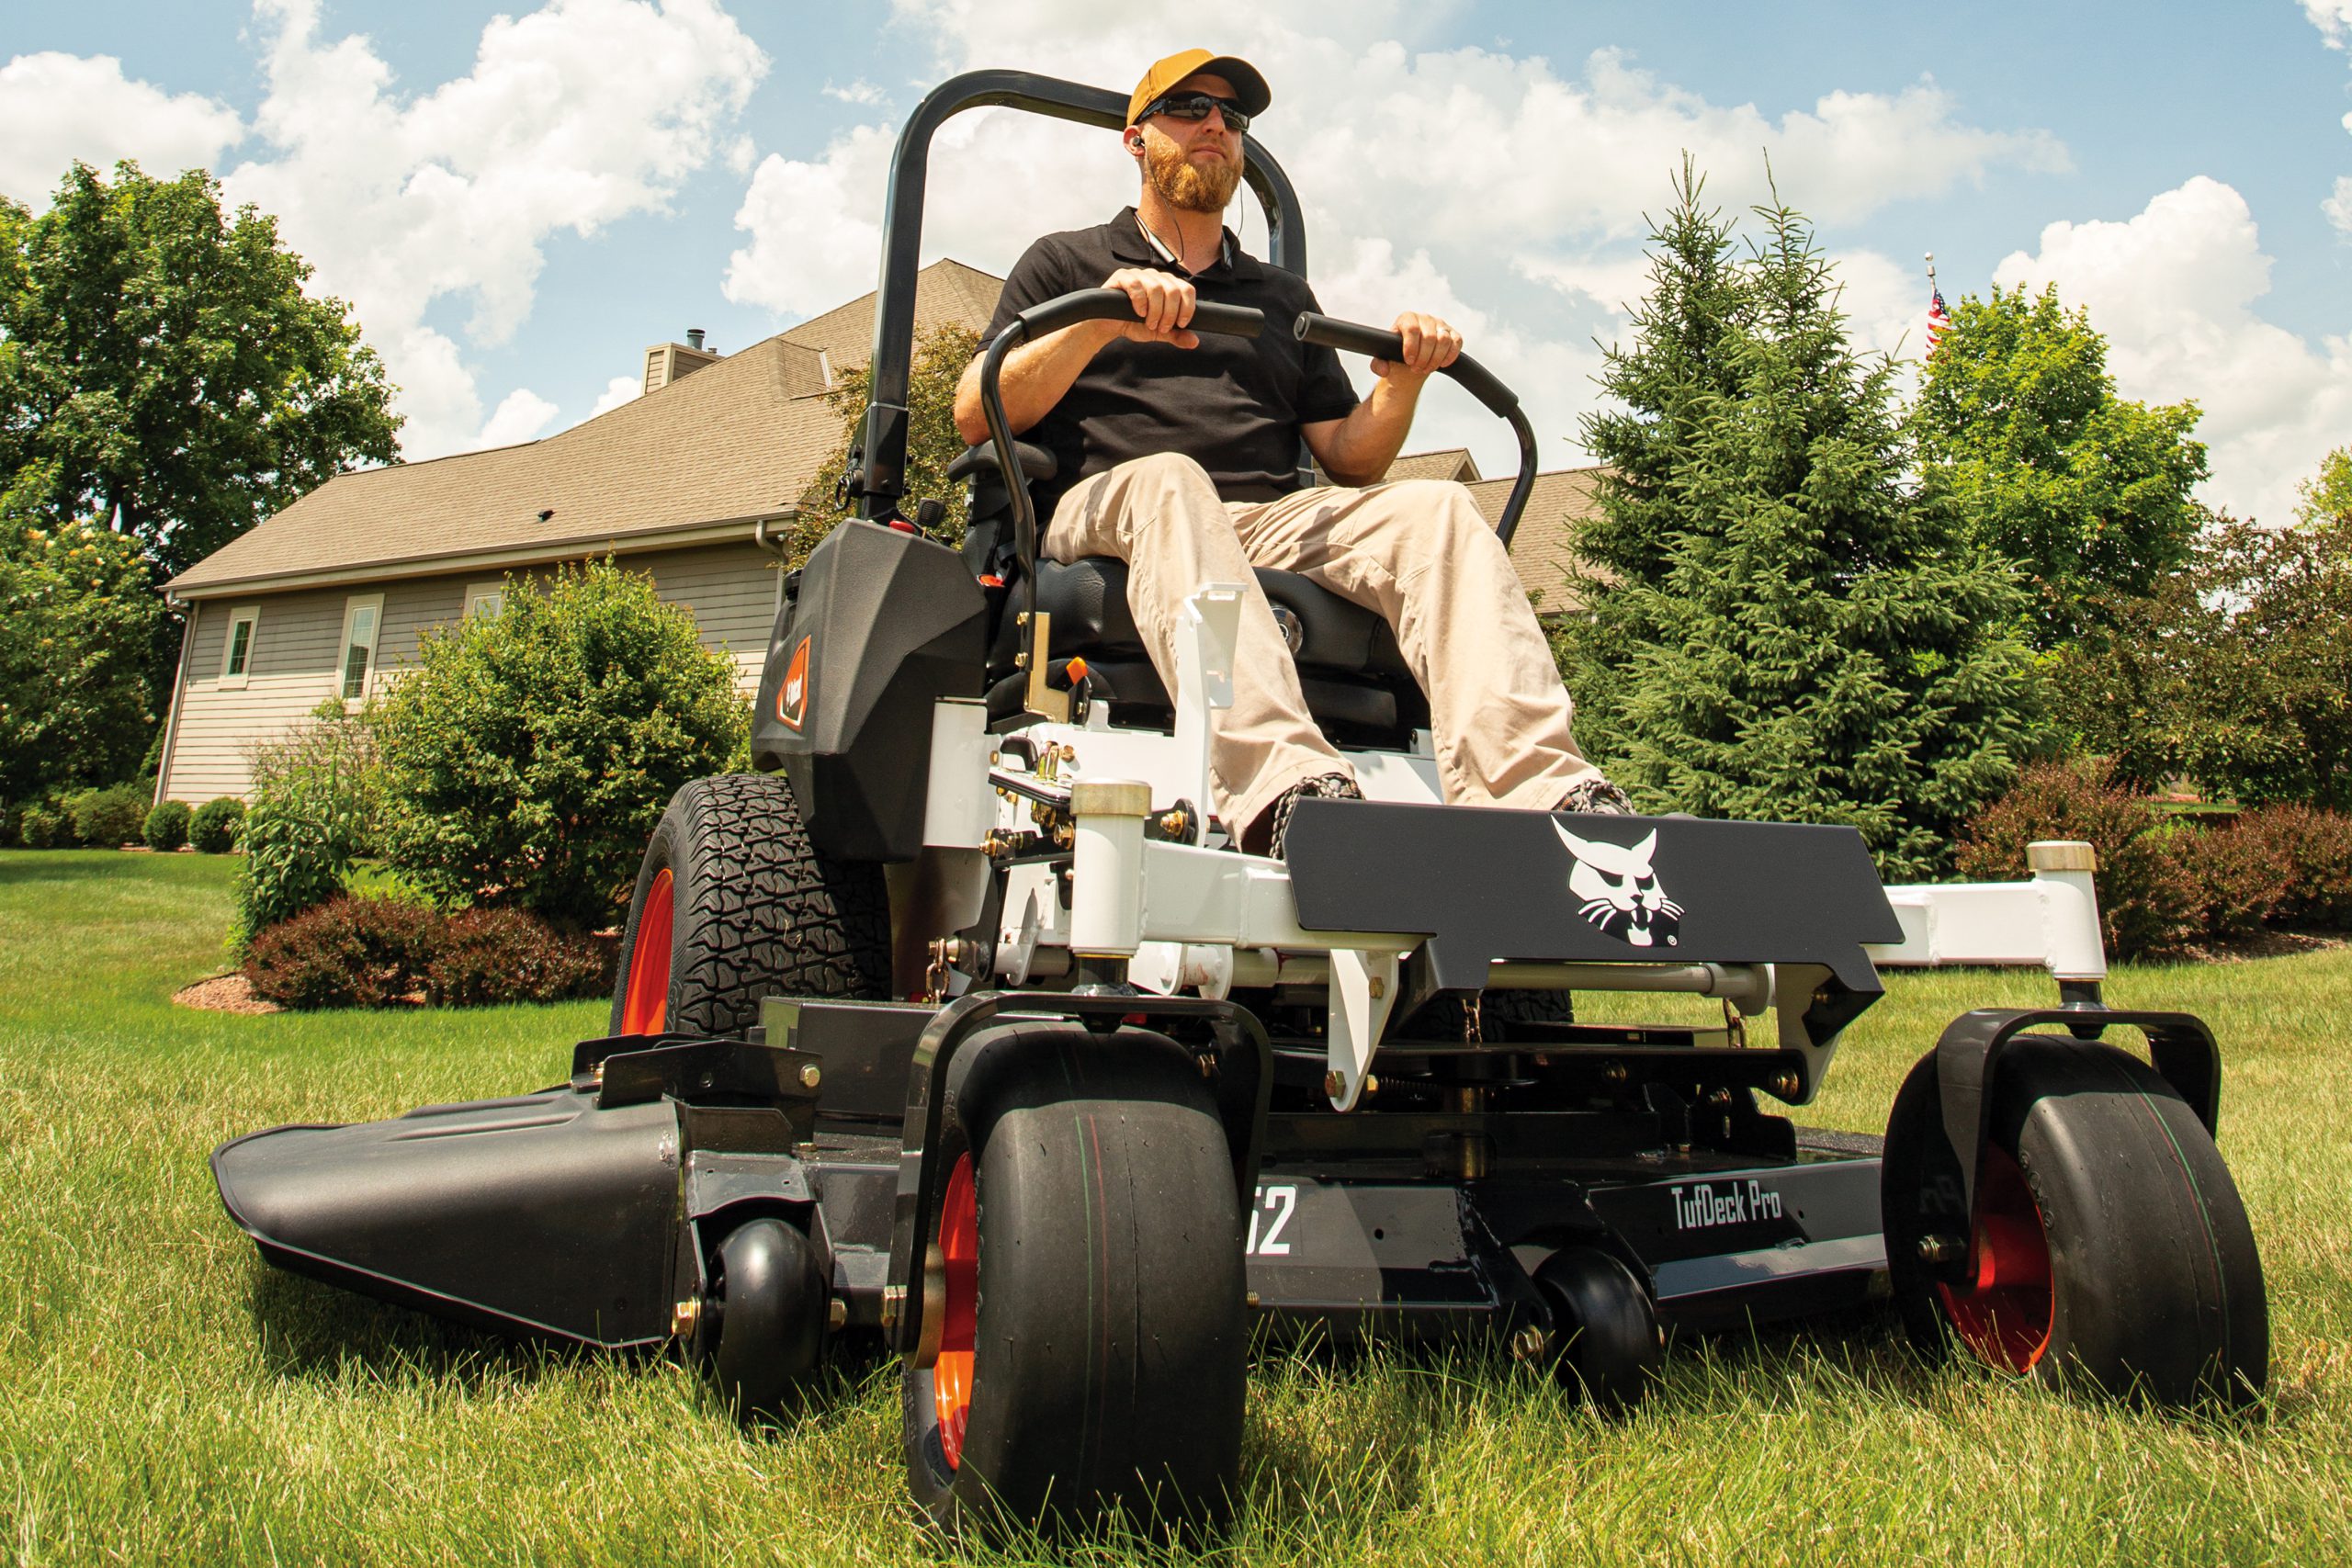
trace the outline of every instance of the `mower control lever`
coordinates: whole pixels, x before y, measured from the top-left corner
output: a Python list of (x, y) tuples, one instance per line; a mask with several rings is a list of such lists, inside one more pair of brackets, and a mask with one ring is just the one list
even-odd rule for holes
[[(1295, 320), (1294, 332), (1299, 342), (1400, 362), (1404, 355), (1400, 333), (1304, 311)], [(1441, 372), (1455, 380), (1498, 417), (1508, 419), (1518, 406), (1517, 395), (1484, 367), (1464, 354)]]
[[(1440, 372), (1459, 383), (1487, 409), (1510, 423), (1519, 445), (1521, 467), (1496, 528), (1498, 539), (1508, 548), (1532, 489), (1536, 471), (1536, 448), (1532, 429), (1514, 392), (1484, 367), (1464, 354)], [(1300, 342), (1394, 361), (1404, 358), (1400, 333), (1304, 311), (1294, 321), (1294, 333)]]
[[(1020, 312), (1015, 319), (1023, 335), (1014, 341), (1033, 341), (1083, 321), (1136, 319), (1133, 299), (1124, 291), (1111, 288), (1073, 291)], [(1197, 333), (1258, 338), (1264, 327), (1264, 315), (1257, 309), (1197, 301), (1187, 328)]]

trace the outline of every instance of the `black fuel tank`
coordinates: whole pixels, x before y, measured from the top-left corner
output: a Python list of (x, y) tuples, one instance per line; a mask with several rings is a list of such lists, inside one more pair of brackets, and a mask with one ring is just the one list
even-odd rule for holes
[(986, 601), (962, 556), (934, 540), (854, 519), (841, 525), (818, 546), (803, 570), (797, 599), (781, 614), (772, 637), (754, 715), (752, 750), (755, 767), (786, 769), (810, 837), (820, 851), (840, 860), (868, 863), (909, 861), (920, 853), (933, 706), (940, 697), (979, 697), (985, 671)]

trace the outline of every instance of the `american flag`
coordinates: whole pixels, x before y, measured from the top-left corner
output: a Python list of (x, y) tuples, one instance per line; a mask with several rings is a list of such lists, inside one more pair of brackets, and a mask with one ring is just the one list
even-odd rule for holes
[(1951, 326), (1951, 321), (1939, 288), (1931, 284), (1931, 303), (1928, 317), (1928, 353), (1930, 357), (1940, 347)]

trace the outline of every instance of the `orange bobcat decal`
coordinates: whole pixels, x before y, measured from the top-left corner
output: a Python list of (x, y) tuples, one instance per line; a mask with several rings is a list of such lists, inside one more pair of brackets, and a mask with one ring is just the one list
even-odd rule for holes
[(802, 728), (808, 692), (808, 665), (811, 638), (804, 637), (794, 650), (777, 696), (776, 708), (778, 720), (796, 732)]

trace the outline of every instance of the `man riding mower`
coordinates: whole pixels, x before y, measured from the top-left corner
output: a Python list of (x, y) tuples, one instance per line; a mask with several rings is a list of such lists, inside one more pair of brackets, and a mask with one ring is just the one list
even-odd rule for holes
[[(2214, 1146), (2220, 1056), (2196, 1018), (2109, 1010), (2087, 847), (2036, 844), (2030, 882), (1886, 889), (1849, 829), (1633, 816), (1569, 739), (1567, 703), (1504, 554), (1533, 482), (1533, 435), (1512, 394), (1426, 316), (1379, 332), (1316, 312), (1296, 196), (1247, 129), (1270, 95), (1246, 63), (1198, 51), (1160, 62), (1128, 96), (1017, 72), (973, 73), (934, 89), (904, 128), (891, 174), (869, 403), (847, 480), (860, 513), (818, 546), (776, 621), (754, 719), (754, 773), (689, 784), (654, 830), (630, 909), (609, 1035), (577, 1045), (565, 1084), (362, 1126), (277, 1128), (224, 1145), (212, 1162), (229, 1213), (277, 1264), (453, 1318), (576, 1344), (683, 1353), (744, 1414), (785, 1411), (827, 1353), (863, 1335), (900, 1358), (906, 1472), (916, 1498), (948, 1529), (1152, 1520), (1212, 1528), (1238, 1504), (1247, 1357), (1255, 1339), (1489, 1337), (1605, 1404), (1640, 1399), (1668, 1332), (1818, 1312), (1890, 1292), (1916, 1342), (2032, 1377), (2170, 1404), (2252, 1398), (2267, 1379), (2267, 1298), (2246, 1216)], [(1117, 130), (1145, 179), (1131, 213), (1032, 247), (959, 397), (968, 526), (957, 551), (901, 515), (915, 281), (929, 144), (944, 119), (986, 104)], [(1801, 1133), (1779, 1110), (1815, 1097), (1844, 1029), (1882, 994), (1882, 964), (2038, 964), (2058, 982), (2055, 1007), (1966, 1013), (1920, 1056), (1880, 1139)], [(1449, 485), (1378, 485), (1429, 374), (1452, 378), (1514, 428), (1522, 468), (1495, 529)], [(1638, 1025), (1577, 1022), (1576, 991), (1713, 998), (1719, 1021)], [(1215, 219), (1238, 176), (1267, 210), (1268, 258), (1250, 258)], [(1378, 361), (1374, 394), (1357, 403), (1332, 351)], [(2149, 1061), (2103, 1042), (2131, 1030)]]

